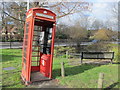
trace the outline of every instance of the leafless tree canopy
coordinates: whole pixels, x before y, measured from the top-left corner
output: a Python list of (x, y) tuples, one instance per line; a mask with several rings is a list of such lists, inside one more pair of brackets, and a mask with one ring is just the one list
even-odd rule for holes
[[(21, 29), (20, 33), (23, 32), (24, 22), (25, 24), (25, 19), (26, 15), (24, 14), (28, 11), (26, 10), (27, 8), (27, 3), (25, 2), (2, 2), (0, 7), (2, 11), (1, 10), (2, 18), (2, 22), (1, 20), (2, 28), (4, 28), (5, 31), (6, 29), (6, 40), (7, 38), (7, 33), (9, 32), (8, 28), (11, 24), (13, 28), (14, 27), (16, 26), (20, 31)], [(39, 7), (48, 8), (57, 14), (57, 18), (66, 17), (64, 16), (70, 15), (76, 13), (81, 13), (81, 11), (85, 10), (89, 10), (90, 6), (91, 5), (87, 2), (73, 2), (75, 3), (67, 2), (31, 2), (30, 4), (30, 8)]]

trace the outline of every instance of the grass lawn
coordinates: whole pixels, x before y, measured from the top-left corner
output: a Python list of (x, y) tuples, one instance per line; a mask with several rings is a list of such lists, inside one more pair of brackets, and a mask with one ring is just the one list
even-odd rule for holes
[[(118, 64), (114, 64), (102, 65), (101, 66), (97, 65), (92, 65), (86, 64), (74, 66), (69, 65), (67, 59), (61, 58), (54, 58), (53, 67), (53, 78), (58, 79), (60, 84), (70, 88), (74, 87), (77, 88), (97, 88), (97, 82), (99, 73), (101, 72), (105, 74), (104, 81), (104, 88), (105, 88), (111, 85), (112, 87), (113, 85), (115, 89), (116, 88), (119, 86), (117, 85), (118, 79)], [(11, 70), (2, 70), (2, 74), (1, 73), (0, 75), (2, 75), (2, 80), (3, 87), (16, 88), (20, 88), (25, 87), (21, 82), (20, 78), (21, 64), (21, 58), (22, 60), (21, 51), (23, 50), (19, 49), (3, 49), (2, 52), (2, 68), (13, 67), (17, 69)], [(67, 77), (63, 78), (60, 76), (60, 62), (63, 61), (65, 62), (65, 66), (66, 76)]]
[(25, 87), (25, 86), (21, 84), (20, 75), (21, 71), (20, 73), (21, 69), (21, 58), (22, 60), (21, 56), (22, 58), (21, 53), (22, 50), (20, 49), (3, 49), (2, 52), (2, 68), (13, 67), (17, 69), (11, 70), (2, 70), (2, 81), (3, 87), (19, 88)]
[[(68, 86), (70, 88), (97, 88), (97, 84), (98, 78), (100, 72), (104, 73), (105, 77), (104, 78), (104, 88), (105, 88), (113, 84), (118, 82), (118, 65), (110, 65), (112, 64), (97, 66), (99, 65), (93, 65), (85, 64), (78, 66), (70, 66), (66, 64), (65, 70), (66, 72), (66, 76), (65, 78), (61, 78), (58, 74), (57, 77), (57, 79), (59, 79), (61, 84), (64, 85)], [(117, 84), (115, 87), (117, 88)]]

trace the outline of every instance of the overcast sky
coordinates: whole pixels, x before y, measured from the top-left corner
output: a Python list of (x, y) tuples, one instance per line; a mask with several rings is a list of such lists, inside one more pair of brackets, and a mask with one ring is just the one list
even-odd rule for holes
[[(113, 23), (116, 22), (116, 23), (117, 24), (112, 26), (113, 29), (117, 29), (118, 26), (116, 20), (117, 20), (117, 16), (116, 18), (114, 17), (113, 16), (113, 12), (111, 11), (113, 8), (113, 4), (116, 4), (117, 5), (119, 0), (84, 0), (89, 2), (92, 3), (91, 10), (90, 12), (86, 12), (82, 11), (84, 12), (84, 16), (92, 18), (91, 19), (91, 21), (97, 20), (96, 19), (104, 22), (108, 20)], [(75, 23), (73, 22), (79, 19), (77, 18), (81, 18), (83, 17), (78, 17), (78, 14), (72, 14), (74, 15), (70, 15), (72, 16), (68, 18), (67, 17), (63, 17), (60, 21), (71, 24), (71, 23)]]
[(109, 16), (111, 16), (112, 12), (111, 11), (113, 4), (117, 4), (117, 0), (89, 0), (87, 1), (92, 1), (93, 4), (92, 9), (92, 15), (96, 17), (97, 18), (101, 19), (105, 18)]
[[(96, 19), (103, 21), (105, 21), (109, 19), (114, 22), (116, 21), (114, 19), (116, 18), (113, 18), (113, 15), (111, 11), (112, 7), (112, 6), (115, 2), (117, 4), (119, 0), (84, 0), (82, 1), (86, 1), (92, 3), (91, 12), (86, 12), (85, 11), (84, 16), (88, 17), (89, 16), (92, 20), (93, 21)], [(78, 19), (78, 14), (73, 14), (75, 15), (71, 15), (71, 17), (67, 18), (68, 17), (61, 18), (63, 19), (59, 20), (69, 24), (74, 23), (74, 21)], [(74, 2), (78, 2), (82, 0), (64, 0), (63, 0), (62, 1), (67, 2), (72, 2), (70, 1)], [(53, 0), (46, 0), (50, 2), (56, 2)], [(19, 1), (28, 1), (26, 0), (16, 0)], [(11, 0), (3, 0), (9, 2), (9, 1), (13, 1)], [(57, 2), (57, 1), (61, 1), (61, 0), (56, 0), (56, 1)], [(38, 0), (33, 0), (36, 1), (40, 1)], [(4, 1), (2, 0), (0, 0), (0, 1)]]

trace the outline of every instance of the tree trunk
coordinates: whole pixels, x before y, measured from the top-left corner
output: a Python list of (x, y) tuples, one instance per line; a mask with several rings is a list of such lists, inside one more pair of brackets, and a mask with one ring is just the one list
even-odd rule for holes
[(5, 41), (8, 41), (8, 32), (6, 24), (5, 27)]
[(81, 48), (81, 41), (77, 40), (76, 41), (76, 48), (77, 52), (80, 52)]

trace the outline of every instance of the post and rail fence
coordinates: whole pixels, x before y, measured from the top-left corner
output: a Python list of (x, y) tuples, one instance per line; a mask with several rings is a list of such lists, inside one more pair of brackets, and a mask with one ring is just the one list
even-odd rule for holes
[(79, 58), (80, 60), (81, 65), (83, 63), (83, 59), (97, 59), (102, 60), (103, 59), (107, 59), (111, 60), (111, 63), (113, 63), (114, 56), (114, 52), (87, 52), (73, 53), (69, 53), (67, 50), (66, 53), (66, 57), (67, 59), (74, 58)]

